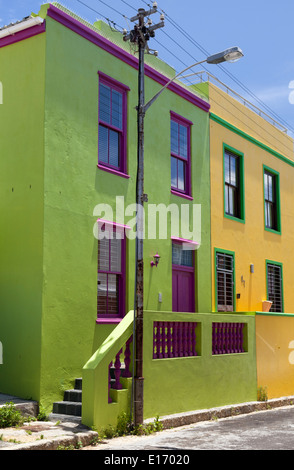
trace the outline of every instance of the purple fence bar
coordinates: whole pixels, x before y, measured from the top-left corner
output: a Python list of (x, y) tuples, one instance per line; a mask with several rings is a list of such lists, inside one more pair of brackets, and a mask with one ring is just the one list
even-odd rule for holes
[(240, 353), (244, 352), (243, 341), (243, 332), (245, 324), (243, 323), (212, 323), (212, 354), (215, 355), (227, 354), (236, 353)]
[(197, 323), (193, 322), (153, 322), (153, 359), (197, 356), (196, 347), (196, 330)]

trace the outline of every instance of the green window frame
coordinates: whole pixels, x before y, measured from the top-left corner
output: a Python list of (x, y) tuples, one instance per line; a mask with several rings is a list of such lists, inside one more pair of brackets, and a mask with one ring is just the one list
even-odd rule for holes
[(224, 201), (224, 217), (238, 222), (245, 223), (245, 195), (244, 172), (244, 155), (243, 153), (224, 143), (223, 146), (223, 175), (224, 195), (223, 193)]
[(272, 169), (265, 165), (263, 165), (263, 181), (264, 203), (264, 226), (265, 230), (274, 233), (281, 234), (281, 220), (280, 197), (280, 177), (279, 172)]
[[(215, 269), (215, 311), (220, 311), (227, 312), (236, 310), (235, 275), (235, 252), (217, 248), (214, 249)], [(229, 260), (231, 260), (231, 266), (227, 265)], [(228, 285), (228, 280), (231, 285)]]
[(274, 302), (271, 307), (270, 312), (284, 312), (284, 303), (283, 280), (283, 265), (282, 263), (270, 260), (266, 260), (266, 282), (267, 300)]

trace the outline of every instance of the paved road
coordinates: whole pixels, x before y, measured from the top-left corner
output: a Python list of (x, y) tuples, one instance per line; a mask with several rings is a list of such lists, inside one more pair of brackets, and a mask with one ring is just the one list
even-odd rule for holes
[(129, 436), (113, 439), (90, 449), (95, 450), (147, 450), (151, 451), (204, 450), (294, 450), (294, 406), (286, 407), (227, 418), (200, 423), (162, 431), (153, 435), (145, 436)]

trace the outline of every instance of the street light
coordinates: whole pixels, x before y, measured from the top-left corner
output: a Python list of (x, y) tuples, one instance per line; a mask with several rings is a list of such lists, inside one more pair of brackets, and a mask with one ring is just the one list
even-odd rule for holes
[(225, 50), (219, 53), (214, 54), (201, 61), (195, 63), (186, 68), (180, 72), (174, 77), (165, 84), (160, 90), (149, 102), (145, 104), (143, 108), (145, 113), (147, 110), (159, 96), (171, 83), (185, 72), (190, 69), (196, 66), (205, 62), (209, 64), (218, 64), (224, 62), (235, 62), (243, 57), (243, 53), (240, 48), (235, 46)]
[(240, 48), (234, 47), (217, 54), (211, 56), (186, 68), (166, 83), (160, 90), (148, 103), (144, 104), (145, 99), (144, 68), (144, 55), (148, 40), (155, 35), (155, 30), (164, 26), (164, 14), (160, 18), (161, 22), (156, 25), (152, 26), (149, 20), (145, 23), (145, 18), (157, 12), (157, 3), (153, 1), (153, 5), (150, 10), (146, 11), (142, 8), (138, 10), (138, 14), (131, 19), (131, 21), (138, 21), (133, 30), (128, 33), (124, 31), (123, 41), (131, 40), (129, 41), (138, 45), (139, 58), (138, 73), (138, 95), (137, 118), (137, 137), (138, 141), (137, 150), (137, 165), (136, 198), (137, 207), (136, 214), (136, 227), (137, 231), (136, 238), (135, 284), (134, 327), (134, 349), (135, 367), (136, 371), (133, 383), (134, 391), (132, 392), (134, 401), (134, 420), (135, 426), (143, 423), (143, 384), (144, 380), (143, 373), (143, 213), (143, 208), (144, 202), (148, 201), (148, 197), (144, 192), (144, 119), (146, 111), (167, 87), (178, 77), (191, 68), (204, 62), (211, 64), (217, 64), (226, 61), (235, 61), (244, 56)]

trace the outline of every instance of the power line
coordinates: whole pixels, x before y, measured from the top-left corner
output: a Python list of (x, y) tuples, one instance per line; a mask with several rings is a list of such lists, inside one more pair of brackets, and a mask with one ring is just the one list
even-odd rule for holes
[[(261, 105), (266, 109), (282, 123), (285, 124), (288, 129), (294, 130), (291, 125), (278, 115), (267, 105), (260, 99), (245, 85), (230, 72), (225, 69), (222, 65), (218, 64), (217, 66), (237, 84)], [(193, 38), (179, 25), (163, 10), (160, 10), (164, 13), (167, 20), (184, 36), (198, 48), (201, 52), (207, 56), (211, 54)]]

